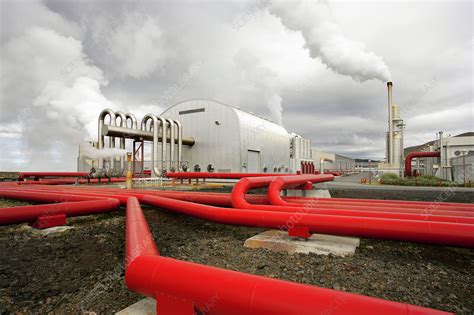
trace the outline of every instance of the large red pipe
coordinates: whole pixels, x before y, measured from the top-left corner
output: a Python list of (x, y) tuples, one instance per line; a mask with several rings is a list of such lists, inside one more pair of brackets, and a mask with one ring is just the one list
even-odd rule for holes
[(199, 179), (203, 178), (224, 179), (239, 179), (247, 177), (258, 177), (279, 176), (283, 176), (296, 175), (294, 174), (282, 174), (252, 173), (222, 173), (200, 172), (175, 172), (173, 173), (167, 173), (167, 177), (171, 178), (182, 179)]
[[(332, 202), (330, 198), (283, 197), (283, 203), (276, 202), (277, 204), (287, 206), (293, 206), (308, 208), (315, 207), (331, 209), (350, 210), (379, 211), (399, 213), (416, 213), (426, 215), (434, 215), (461, 216), (470, 217), (474, 216), (474, 205), (466, 204), (457, 204), (445, 206), (443, 204), (433, 205), (427, 202), (423, 202), (413, 205), (394, 202), (394, 204), (388, 203), (377, 203), (375, 199), (374, 204), (370, 203), (358, 203), (354, 202), (346, 203), (339, 201)], [(225, 207), (232, 207), (231, 199), (229, 194), (222, 193), (200, 192), (188, 192), (166, 191), (135, 189), (129, 190), (109, 188), (85, 187), (53, 187), (34, 186), (35, 189), (72, 192), (72, 191), (80, 193), (85, 192), (97, 192), (103, 194), (112, 194), (116, 193), (126, 195), (138, 193), (156, 195), (170, 198), (211, 205)], [(249, 194), (245, 196), (246, 201), (252, 204), (269, 204), (267, 196)], [(272, 199), (278, 197), (278, 195), (272, 195)]]
[[(292, 182), (289, 177), (276, 177), (270, 184), (268, 188), (268, 199), (272, 205), (291, 207), (303, 207), (306, 209), (316, 208), (314, 209), (327, 208), (352, 210), (375, 211), (405, 213), (417, 213), (425, 215), (435, 214), (440, 215), (452, 215), (467, 216), (469, 217), (474, 216), (474, 208), (470, 209), (469, 205), (462, 204), (458, 204), (456, 208), (457, 211), (444, 211), (439, 209), (439, 207), (428, 207), (431, 203), (425, 203), (423, 208), (416, 209), (411, 205), (395, 204), (395, 206), (387, 207), (387, 203), (382, 204), (378, 203), (372, 205), (367, 204), (331, 202), (324, 202), (326, 200), (319, 198), (307, 198), (306, 202), (301, 202), (301, 199), (288, 199), (284, 200), (281, 196), (282, 190), (292, 186)], [(255, 209), (263, 209), (272, 210), (272, 208), (264, 207), (251, 207)], [(332, 200), (328, 198), (328, 201)], [(455, 209), (449, 208), (451, 210)]]
[(96, 200), (72, 202), (66, 202), (54, 204), (22, 206), (7, 208), (0, 208), (0, 225), (4, 225), (36, 221), (40, 216), (49, 216), (63, 214), (69, 217), (95, 214), (105, 212), (116, 210), (120, 204), (118, 200), (114, 199), (103, 199), (101, 200)]
[[(464, 210), (470, 209), (474, 210), (474, 204), (459, 203), (451, 202), (436, 202), (393, 200), (371, 199), (334, 198), (311, 198), (295, 196), (282, 197), (285, 200), (302, 204), (310, 202), (326, 203), (342, 205), (347, 204), (361, 204), (369, 206), (377, 204), (389, 207), (394, 206), (396, 207), (401, 206), (408, 208), (428, 210), (434, 209), (451, 210)], [(204, 192), (194, 192), (146, 190), (134, 189), (130, 191), (143, 191), (147, 192), (154, 191), (158, 193), (171, 193), (203, 196), (207, 195), (228, 196), (226, 193)], [(270, 204), (266, 197), (268, 196), (252, 194), (245, 197), (253, 203), (264, 204)], [(73, 189), (99, 189), (95, 186), (89, 186), (75, 187), (65, 186), (59, 188), (68, 190)], [(0, 184), (1, 187), (7, 186), (8, 187), (17, 186), (16, 182), (6, 182)], [(37, 185), (39, 186), (34, 188), (49, 189), (59, 189), (58, 187), (54, 188), (48, 187), (46, 185)], [(114, 188), (103, 186), (99, 188), (111, 192)], [(126, 191), (122, 189), (116, 189), (119, 191)], [(35, 182), (41, 184), (41, 182)]]
[(302, 212), (296, 213), (290, 213), (271, 211), (265, 211), (221, 208), (155, 196), (145, 195), (142, 199), (143, 203), (216, 222), (225, 224), (251, 226), (278, 229), (290, 229), (295, 226), (307, 227), (309, 232), (336, 235), (386, 239), (439, 244), (467, 247), (474, 247), (474, 225), (440, 222), (406, 220), (332, 215), (310, 214)]
[(122, 178), (103, 178), (102, 180), (96, 179), (84, 179), (62, 178), (55, 178), (41, 179), (38, 181), (20, 181), (16, 183), (19, 185), (65, 185), (79, 183), (79, 184), (94, 183), (106, 183), (125, 182), (127, 178), (120, 177)]
[[(339, 215), (332, 215), (334, 213), (326, 212), (331, 215), (327, 215), (307, 213), (304, 209), (300, 209), (295, 213), (283, 213), (279, 212), (280, 214), (285, 215), (284, 217), (291, 225), (295, 225), (295, 219), (298, 219), (303, 216), (309, 216), (309, 218), (313, 218), (314, 215), (325, 218), (335, 218), (337, 219), (343, 217)], [(282, 224), (284, 227), (286, 220), (284, 223), (280, 217), (279, 225), (264, 225), (268, 223), (264, 223), (261, 226), (259, 222), (259, 215), (266, 212), (264, 211), (256, 211), (242, 210), (246, 212), (250, 219), (256, 213), (255, 220), (250, 220), (246, 225), (254, 226), (254, 225), (266, 227), (280, 228)], [(413, 220), (393, 220), (387, 219), (389, 220), (381, 221), (387, 226), (391, 226), (391, 221), (395, 225), (403, 225), (403, 222), (406, 222), (408, 228)], [(354, 222), (360, 222), (363, 230), (363, 221), (358, 221), (355, 219), (365, 219), (362, 217), (354, 217)], [(136, 194), (136, 196), (143, 200), (148, 196), (141, 194)], [(316, 219), (312, 224), (315, 226), (313, 231), (320, 231), (317, 226), (318, 225), (313, 223), (318, 221)], [(114, 198), (126, 199), (127, 196), (114, 195)], [(421, 216), (424, 220), (428, 219), (435, 220), (431, 218), (436, 216)], [(429, 231), (429, 222), (420, 222), (428, 224), (424, 228), (419, 231), (422, 231), (428, 229)], [(36, 195), (27, 195), (24, 193), (22, 194), (26, 197), (31, 198)], [(411, 232), (415, 234), (418, 228), (414, 228)], [(392, 236), (387, 238), (399, 239), (395, 235), (395, 237)], [(230, 210), (230, 213), (236, 214), (235, 210)], [(199, 205), (192, 203), (186, 203), (191, 205), (200, 206)], [(460, 220), (464, 218), (453, 218), (454, 222), (456, 219)], [(334, 228), (337, 226), (337, 223), (331, 223), (336, 225), (331, 227)], [(336, 213), (345, 213), (342, 211), (336, 211)], [(466, 224), (462, 224), (461, 227), (460, 233), (462, 233), (462, 226)], [(214, 209), (223, 209), (221, 208), (216, 208), (212, 207), (211, 210)], [(44, 195), (38, 194), (43, 197), (48, 194), (42, 194)], [(377, 218), (369, 218), (372, 219), (382, 219), (379, 217)], [(43, 201), (51, 201), (53, 200), (47, 199)], [(383, 224), (379, 228), (383, 230)], [(232, 222), (223, 222), (226, 223), (232, 224)], [(437, 226), (438, 228), (441, 227), (442, 228), (444, 226)], [(434, 240), (432, 241), (435, 243), (438, 241)], [(371, 236), (374, 237), (381, 237), (380, 236)], [(49, 194), (53, 196), (55, 194)], [(350, 219), (352, 217), (346, 217)], [(238, 222), (233, 224), (239, 224)], [(350, 233), (345, 235), (351, 235)], [(380, 238), (386, 238), (385, 236)], [(362, 236), (361, 234), (357, 236)], [(333, 232), (337, 234), (336, 232), (332, 231)]]
[[(404, 208), (400, 209), (395, 208), (387, 209), (383, 207), (372, 207), (369, 212), (364, 206), (347, 205), (346, 207), (336, 206), (332, 208), (318, 203), (318, 199), (314, 199), (305, 205), (293, 204), (283, 201), (280, 196), (281, 189), (293, 187), (309, 182), (320, 182), (334, 179), (333, 175), (296, 175), (298, 176), (275, 177), (243, 178), (235, 185), (231, 195), (232, 203), (233, 207), (238, 208), (255, 210), (285, 212), (301, 212), (317, 214), (326, 214), (354, 216), (373, 217), (414, 220), (462, 223), (471, 224), (472, 218), (456, 217), (453, 216), (449, 217), (442, 217), (428, 211), (423, 211), (415, 214), (405, 213), (395, 213), (399, 210), (403, 212)], [(264, 187), (270, 184), (268, 195), (270, 200), (279, 201), (285, 208), (277, 206), (259, 205), (251, 205), (245, 198), (246, 193), (251, 189), (255, 188)], [(470, 212), (467, 216), (471, 216)]]
[[(278, 177), (272, 176), (265, 177), (257, 177), (243, 178), (237, 183), (235, 185), (231, 193), (232, 205), (237, 208), (248, 208), (251, 206), (245, 199), (246, 194), (250, 189), (266, 187), (270, 185), (270, 183)], [(321, 182), (330, 181), (334, 179), (334, 175), (294, 175), (292, 176), (284, 176), (287, 180), (288, 185), (294, 187), (303, 185), (309, 182), (312, 183), (317, 183)]]
[(89, 177), (89, 173), (85, 172), (21, 172), (19, 176), (20, 181), (21, 180), (30, 177), (38, 178), (51, 177)]
[(418, 157), (440, 157), (440, 152), (411, 152), (406, 156), (405, 163), (405, 176), (408, 177), (412, 176), (412, 172), (411, 165), (412, 159)]
[(224, 314), (229, 315), (239, 314), (256, 315), (284, 314), (307, 315), (331, 313), (333, 315), (354, 313), (354, 309), (363, 310), (364, 314), (406, 315), (437, 314), (448, 314), (444, 312), (338, 291), (284, 281), (176, 260), (159, 256), (147, 224), (137, 200), (131, 197), (127, 206), (126, 243), (126, 271), (125, 278), (128, 289), (157, 299), (157, 314), (176, 314), (180, 311), (191, 314), (197, 311), (210, 315)]

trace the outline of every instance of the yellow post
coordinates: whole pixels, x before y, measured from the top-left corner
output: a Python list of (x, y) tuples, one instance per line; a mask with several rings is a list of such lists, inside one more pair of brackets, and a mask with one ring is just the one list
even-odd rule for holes
[(129, 152), (127, 154), (127, 164), (126, 183), (126, 189), (132, 189), (132, 176), (133, 178), (132, 169), (132, 154), (133, 153)]

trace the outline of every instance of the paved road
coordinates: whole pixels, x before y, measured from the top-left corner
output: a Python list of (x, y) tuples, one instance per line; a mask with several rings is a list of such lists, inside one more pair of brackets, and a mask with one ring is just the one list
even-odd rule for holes
[(385, 190), (396, 191), (434, 191), (441, 192), (445, 191), (458, 192), (473, 192), (473, 200), (474, 198), (474, 188), (462, 187), (430, 187), (408, 186), (380, 185), (369, 185), (360, 183), (361, 178), (369, 178), (369, 172), (362, 172), (360, 173), (338, 177), (333, 182), (329, 182), (315, 185), (319, 188), (334, 189), (342, 188), (341, 189), (347, 188), (350, 189)]

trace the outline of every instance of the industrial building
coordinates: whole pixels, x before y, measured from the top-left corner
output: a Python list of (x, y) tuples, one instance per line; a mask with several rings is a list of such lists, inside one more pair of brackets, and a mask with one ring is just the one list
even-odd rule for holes
[(323, 173), (326, 172), (338, 172), (342, 174), (345, 174), (353, 172), (356, 170), (356, 164), (355, 159), (341, 155), (322, 151), (314, 148), (312, 150), (312, 157), (316, 165), (318, 170)]
[(474, 182), (474, 132), (468, 132), (453, 136), (449, 135), (447, 136), (440, 132), (435, 140), (416, 146), (405, 148), (405, 154), (406, 158), (405, 165), (405, 175), (409, 176), (414, 175), (433, 175), (446, 180), (452, 180), (459, 183)]
[[(95, 176), (120, 176), (124, 174), (125, 168), (123, 153), (118, 157), (116, 150), (104, 150), (104, 148), (115, 149), (120, 142), (120, 149), (133, 152), (134, 172), (135, 176), (145, 176), (151, 173), (152, 177), (162, 177), (165, 173), (178, 171), (246, 173), (312, 173), (316, 172), (315, 161), (312, 157), (311, 141), (295, 133), (290, 133), (282, 126), (262, 117), (235, 107), (211, 100), (189, 100), (171, 106), (158, 116), (150, 113), (144, 116), (139, 125), (133, 113), (124, 113), (106, 109), (100, 113), (98, 127), (98, 142), (83, 142), (79, 148), (78, 171), (92, 171)], [(85, 154), (92, 148), (96, 148), (103, 153), (96, 157)]]

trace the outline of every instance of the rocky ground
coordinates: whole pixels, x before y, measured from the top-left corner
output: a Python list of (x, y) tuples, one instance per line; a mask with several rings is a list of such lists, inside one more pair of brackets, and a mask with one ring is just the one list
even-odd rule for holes
[[(246, 239), (264, 230), (261, 229), (221, 225), (164, 211), (143, 207), (161, 255), (183, 260), (334, 289), (465, 314), (474, 314), (474, 251), (469, 249), (423, 245), (409, 243), (361, 239), (360, 247), (353, 257), (345, 258), (330, 256), (274, 253), (263, 249), (247, 249), (242, 246)], [(91, 311), (101, 314), (111, 314), (143, 298), (127, 290), (123, 281), (124, 271), (125, 216), (124, 209), (118, 212), (86, 217), (69, 219), (71, 229), (59, 234), (44, 236), (35, 233), (26, 225), (0, 227), (0, 314), (18, 313), (61, 314), (81, 313)], [(0, 206), (11, 206), (15, 203), (0, 200)]]

